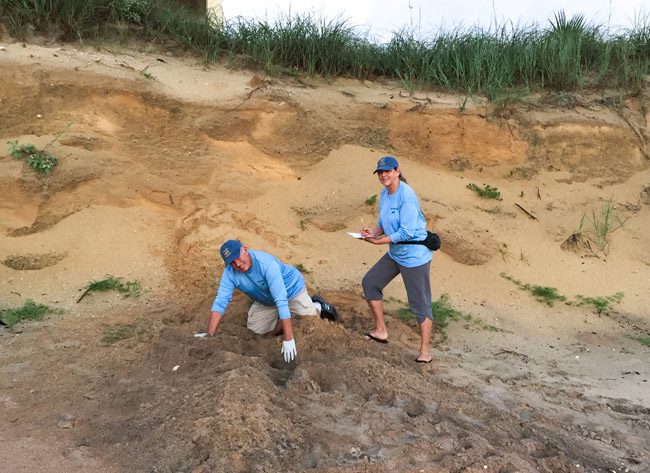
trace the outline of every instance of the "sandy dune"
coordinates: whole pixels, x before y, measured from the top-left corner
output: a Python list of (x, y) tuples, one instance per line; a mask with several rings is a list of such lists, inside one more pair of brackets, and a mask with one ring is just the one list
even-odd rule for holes
[[(44, 147), (61, 159), (53, 174), (42, 177), (4, 151), (0, 155), (0, 308), (18, 307), (28, 298), (64, 311), (41, 322), (0, 330), (0, 463), (10, 472), (232, 472), (267, 471), (364, 472), (650, 472), (650, 348), (637, 340), (650, 337), (650, 158), (647, 95), (622, 99), (619, 92), (569, 95), (536, 95), (514, 104), (490, 104), (472, 97), (463, 109), (464, 97), (423, 92), (407, 93), (394, 83), (279, 79), (164, 54), (153, 55), (128, 50), (113, 52), (7, 42), (0, 53), (0, 139)], [(397, 317), (407, 298), (399, 279), (387, 288), (390, 344), (382, 347), (363, 338), (372, 321), (361, 295), (360, 278), (385, 250), (350, 238), (347, 234), (375, 221), (377, 206), (365, 202), (382, 189), (371, 172), (378, 157), (396, 154), (409, 183), (418, 193), (430, 227), (442, 235), (443, 245), (431, 264), (435, 300), (443, 295), (466, 317), (435, 333), (433, 365), (413, 364), (419, 335), (414, 324)], [(323, 294), (340, 309), (341, 324), (301, 319), (295, 325), (300, 361), (287, 366), (281, 361), (279, 340), (255, 336), (245, 329), (246, 299), (236, 297), (216, 338), (203, 340), (190, 335), (204, 329), (222, 266), (216, 249), (226, 238), (236, 238), (304, 269), (310, 292)], [(588, 305), (541, 303), (511, 281), (555, 288), (568, 299), (624, 295), (602, 315)], [(141, 282), (146, 293), (126, 300), (113, 293), (94, 293), (76, 302), (87, 283), (110, 274)], [(619, 228), (600, 241), (596, 229), (608, 205)], [(102, 340), (115, 324), (131, 325), (132, 336), (112, 344)], [(501, 200), (483, 199), (466, 187), (471, 183), (497, 187)]]

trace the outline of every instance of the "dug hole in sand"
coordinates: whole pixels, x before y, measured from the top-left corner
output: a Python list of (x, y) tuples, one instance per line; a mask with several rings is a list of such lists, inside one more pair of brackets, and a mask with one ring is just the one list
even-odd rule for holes
[[(6, 472), (481, 472), (650, 472), (650, 348), (640, 342), (650, 337), (650, 182), (646, 96), (633, 97), (614, 108), (605, 91), (597, 96), (577, 95), (573, 108), (562, 108), (549, 96), (534, 96), (504, 108), (477, 99), (459, 111), (459, 97), (422, 92), (409, 95), (392, 83), (279, 79), (200, 63), (192, 59), (147, 54), (3, 43), (0, 59), (0, 139), (43, 147), (60, 158), (54, 172), (42, 177), (4, 150), (0, 158), (0, 286), (3, 309), (22, 305), (27, 298), (62, 311), (43, 320), (0, 331), (0, 463)], [(433, 297), (444, 298), (460, 315), (434, 337), (432, 365), (414, 364), (419, 337), (414, 321), (400, 318), (407, 297), (399, 278), (386, 289), (389, 345), (376, 344), (362, 337), (373, 325), (359, 281), (386, 249), (351, 239), (347, 234), (375, 221), (380, 186), (372, 172), (377, 159), (388, 152), (397, 156), (410, 185), (416, 190), (430, 226), (444, 240), (432, 263)], [(247, 298), (236, 295), (215, 338), (193, 338), (204, 329), (223, 265), (216, 250), (227, 238), (239, 238), (251, 248), (268, 251), (303, 270), (310, 292), (322, 294), (337, 307), (342, 323), (305, 319), (294, 323), (299, 361), (284, 364), (278, 339), (256, 336), (246, 329)], [(85, 285), (109, 274), (142, 283), (144, 294), (125, 299), (115, 292), (92, 292), (76, 303)], [(621, 226), (598, 245), (597, 224), (605, 207)], [(553, 288), (567, 299), (548, 306), (531, 294), (534, 287)], [(624, 293), (601, 314), (577, 301), (603, 299)], [(480, 198), (468, 185), (496, 187), (501, 200)]]

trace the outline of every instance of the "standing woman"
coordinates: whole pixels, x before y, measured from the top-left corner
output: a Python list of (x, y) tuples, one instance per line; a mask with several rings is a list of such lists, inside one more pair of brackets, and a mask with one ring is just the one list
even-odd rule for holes
[(364, 240), (375, 245), (389, 244), (388, 252), (367, 272), (362, 281), (364, 296), (367, 301), (375, 321), (375, 328), (367, 334), (368, 338), (380, 343), (388, 343), (388, 333), (384, 318), (383, 305), (383, 288), (400, 273), (405, 284), (410, 310), (415, 313), (420, 328), (421, 340), (419, 353), (415, 361), (421, 363), (430, 363), (432, 359), (429, 349), (433, 322), (432, 317), (430, 278), (430, 265), (432, 257), (432, 251), (422, 244), (398, 244), (402, 242), (423, 241), (427, 236), (426, 221), (414, 191), (407, 183), (400, 170), (397, 158), (390, 156), (385, 156), (378, 160), (376, 171), (380, 183), (384, 186), (380, 197), (378, 225), (374, 230), (368, 227), (362, 228), (361, 235)]

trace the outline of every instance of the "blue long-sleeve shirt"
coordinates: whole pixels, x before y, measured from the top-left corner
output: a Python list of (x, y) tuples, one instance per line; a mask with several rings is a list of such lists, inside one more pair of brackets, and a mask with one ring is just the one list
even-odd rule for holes
[(422, 245), (399, 245), (395, 243), (406, 241), (417, 241), (426, 239), (426, 221), (415, 192), (409, 185), (401, 181), (396, 192), (391, 195), (386, 188), (382, 190), (380, 197), (378, 224), (391, 241), (388, 252), (389, 256), (399, 264), (406, 267), (415, 267), (426, 263), (432, 259), (432, 251)]
[(212, 306), (212, 311), (219, 312), (223, 315), (232, 298), (235, 289), (238, 289), (259, 303), (266, 306), (277, 306), (280, 319), (290, 319), (290, 312), (288, 302), (299, 294), (305, 287), (304, 278), (296, 268), (282, 262), (274, 256), (265, 252), (249, 250), (252, 260), (252, 267), (247, 272), (238, 272), (228, 265), (224, 270), (215, 299)]

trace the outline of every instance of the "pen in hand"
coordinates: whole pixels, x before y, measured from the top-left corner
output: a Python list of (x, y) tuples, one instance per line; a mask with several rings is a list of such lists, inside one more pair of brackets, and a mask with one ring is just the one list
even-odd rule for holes
[(364, 239), (369, 237), (373, 237), (373, 233), (371, 229), (368, 227), (363, 227), (361, 230), (361, 235)]

